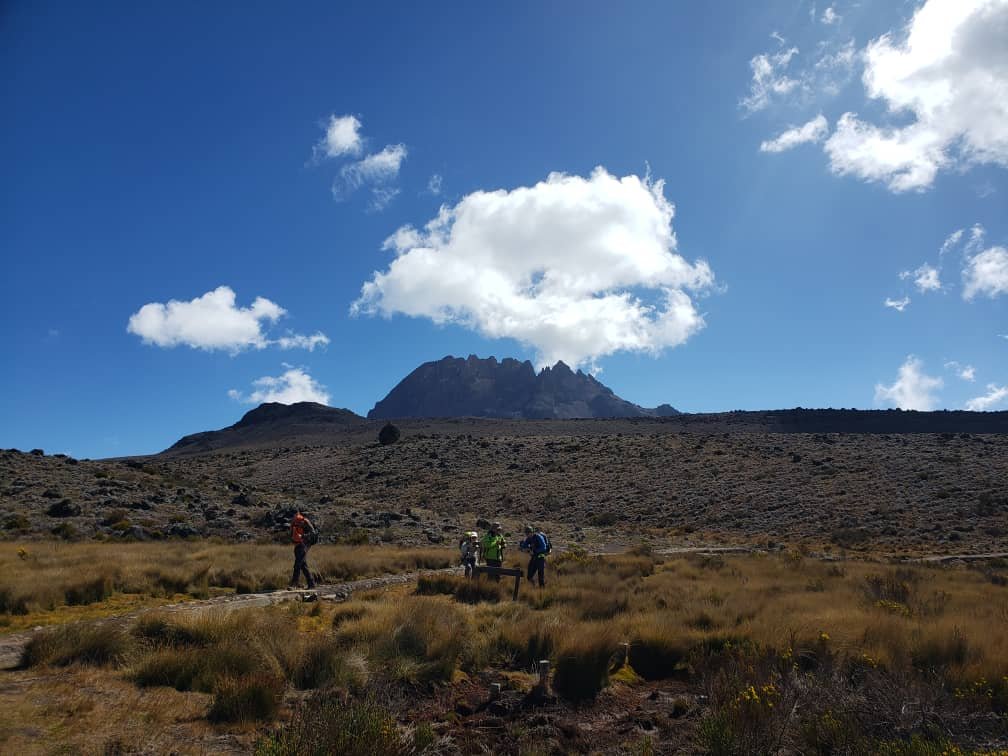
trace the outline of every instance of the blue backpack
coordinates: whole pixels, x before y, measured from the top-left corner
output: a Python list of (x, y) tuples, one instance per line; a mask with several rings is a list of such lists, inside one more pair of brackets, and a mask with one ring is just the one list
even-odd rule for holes
[(536, 533), (536, 536), (541, 540), (542, 546), (542, 551), (538, 553), (541, 553), (547, 555), (551, 553), (552, 548), (551, 543), (547, 535), (541, 531)]

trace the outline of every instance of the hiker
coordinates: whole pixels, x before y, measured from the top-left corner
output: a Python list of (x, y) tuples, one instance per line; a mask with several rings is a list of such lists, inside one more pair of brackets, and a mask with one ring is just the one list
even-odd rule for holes
[(538, 574), (538, 584), (540, 588), (544, 588), (544, 573), (546, 556), (551, 552), (551, 545), (547, 536), (540, 530), (536, 530), (530, 525), (526, 525), (524, 531), (526, 536), (519, 546), (519, 550), (530, 552), (530, 558), (527, 571), (527, 579), (531, 584), (534, 576)]
[[(502, 526), (500, 522), (494, 522), (489, 530), (480, 543), (482, 555), (488, 567), (502, 567), (506, 546), (506, 542), (502, 532)], [(499, 582), (501, 576), (497, 575), (491, 576), (495, 581)]]
[(310, 535), (317, 532), (313, 524), (298, 510), (291, 522), (291, 537), (294, 544), (294, 567), (289, 589), (299, 589), (299, 573), (303, 572), (307, 582), (308, 589), (315, 589), (315, 582), (307, 562), (308, 551), (312, 542)]
[(460, 542), (461, 560), (465, 568), (465, 578), (472, 578), (474, 569), (478, 562), (480, 548), (477, 531), (469, 531)]

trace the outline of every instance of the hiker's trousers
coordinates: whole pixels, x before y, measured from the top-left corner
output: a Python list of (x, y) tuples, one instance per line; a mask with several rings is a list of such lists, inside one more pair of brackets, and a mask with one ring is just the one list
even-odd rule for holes
[(302, 572), (307, 582), (308, 588), (314, 588), (314, 580), (309, 569), (307, 561), (308, 547), (302, 543), (295, 544), (294, 555), (294, 565), (291, 585), (295, 586), (299, 584), (299, 577)]

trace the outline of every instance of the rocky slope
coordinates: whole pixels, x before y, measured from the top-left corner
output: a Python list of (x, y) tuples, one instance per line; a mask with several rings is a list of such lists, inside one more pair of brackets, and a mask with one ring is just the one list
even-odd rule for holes
[(467, 359), (446, 357), (438, 361), (424, 363), (404, 379), (368, 413), (369, 420), (414, 417), (484, 417), (514, 419), (622, 418), (678, 415), (674, 408), (666, 404), (654, 409), (644, 408), (620, 398), (593, 377), (579, 370), (575, 372), (562, 362), (536, 373), (531, 363), (508, 358), (498, 362), (494, 356), (483, 360), (471, 354)]
[[(514, 535), (525, 520), (546, 524), (558, 543), (580, 542), (595, 549), (612, 542), (709, 543), (718, 539), (751, 544), (804, 542), (894, 552), (956, 553), (1004, 550), (1008, 531), (1008, 433), (773, 433), (774, 413), (604, 420), (501, 420), (470, 418), (397, 420), (403, 438), (389, 447), (376, 443), (382, 421), (360, 422), (337, 432), (329, 428), (324, 441), (224, 448), (205, 453), (167, 453), (143, 459), (80, 461), (60, 456), (0, 451), (0, 538), (109, 538), (220, 537), (226, 540), (286, 538), (284, 523), (295, 505), (323, 521), (325, 536), (355, 542), (440, 543), (484, 520), (501, 519)], [(847, 422), (875, 423), (887, 413), (873, 413)], [(913, 413), (891, 413), (894, 421)]]

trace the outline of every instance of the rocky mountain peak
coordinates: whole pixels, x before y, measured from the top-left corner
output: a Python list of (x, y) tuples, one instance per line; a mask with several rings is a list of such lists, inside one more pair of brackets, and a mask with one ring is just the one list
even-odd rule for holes
[(505, 358), (499, 361), (493, 356), (483, 359), (471, 354), (465, 359), (447, 356), (440, 360), (424, 363), (406, 377), (368, 413), (369, 420), (411, 417), (455, 417), (466, 416), (520, 419), (550, 419), (654, 416), (675, 413), (671, 408), (660, 413), (621, 399), (592, 376), (572, 369), (561, 361), (537, 373), (531, 362)]

